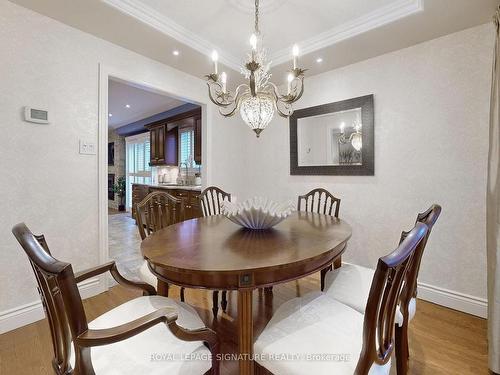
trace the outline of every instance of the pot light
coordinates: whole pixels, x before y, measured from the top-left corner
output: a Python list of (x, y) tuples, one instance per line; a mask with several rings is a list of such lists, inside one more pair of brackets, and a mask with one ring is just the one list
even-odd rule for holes
[(131, 106), (128, 104), (125, 105), (126, 108), (130, 108)]
[(180, 52), (177, 50), (175, 50), (171, 53), (175, 56), (179, 56)]
[(316, 62), (319, 63), (323, 62), (323, 59), (322, 58), (318, 58), (317, 57)]
[(110, 114), (107, 116), (112, 117), (113, 116), (112, 113), (108, 113)]

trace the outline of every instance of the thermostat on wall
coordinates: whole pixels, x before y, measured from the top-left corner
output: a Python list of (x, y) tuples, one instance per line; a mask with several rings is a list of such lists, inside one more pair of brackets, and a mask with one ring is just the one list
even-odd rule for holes
[(37, 109), (29, 107), (24, 107), (24, 120), (28, 122), (38, 123), (43, 124), (48, 124), (49, 122), (48, 115), (48, 111), (47, 110)]

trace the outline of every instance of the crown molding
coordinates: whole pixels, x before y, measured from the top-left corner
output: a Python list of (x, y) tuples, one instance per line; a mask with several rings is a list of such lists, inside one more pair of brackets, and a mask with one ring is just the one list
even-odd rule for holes
[[(334, 44), (422, 11), (424, 7), (424, 0), (396, 0), (388, 5), (308, 39), (297, 43), (301, 49), (301, 53), (305, 55), (330, 46)], [(238, 72), (240, 71), (241, 61), (229, 52), (224, 50), (165, 16), (160, 14), (152, 8), (142, 3), (140, 5), (132, 0), (102, 0), (103, 2), (165, 34), (190, 47), (207, 56), (214, 50), (218, 50), (221, 63)], [(290, 47), (286, 47), (270, 55), (271, 66), (276, 66), (290, 60)]]
[[(341, 41), (345, 40), (406, 17), (424, 10), (424, 0), (398, 0), (367, 14), (303, 41), (297, 43), (300, 48), (302, 56), (330, 46)], [(271, 55), (272, 67), (291, 60), (291, 46), (278, 51)]]
[(160, 14), (152, 8), (141, 3), (140, 5), (130, 0), (101, 0), (105, 3), (113, 7), (126, 14), (135, 18), (153, 28), (167, 35), (209, 57), (214, 49), (219, 52), (219, 62), (239, 72), (241, 63), (239, 59), (184, 27), (167, 17)]

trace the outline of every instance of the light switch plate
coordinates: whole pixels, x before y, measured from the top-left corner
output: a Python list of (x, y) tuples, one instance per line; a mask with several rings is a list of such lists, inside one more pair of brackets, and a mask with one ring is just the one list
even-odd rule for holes
[(93, 142), (80, 139), (79, 144), (79, 153), (83, 155), (95, 155), (96, 153), (96, 144)]

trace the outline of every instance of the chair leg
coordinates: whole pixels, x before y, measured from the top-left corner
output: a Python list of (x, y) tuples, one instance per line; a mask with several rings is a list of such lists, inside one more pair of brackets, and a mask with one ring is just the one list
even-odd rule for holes
[(404, 322), (402, 327), (396, 324), (395, 329), (396, 360), (397, 364), (397, 375), (406, 375), (408, 372), (409, 357), (408, 336), (408, 322)]
[(221, 302), (221, 306), (223, 311), (226, 312), (228, 302), (227, 301), (227, 291), (223, 290), (225, 291), (222, 291)]
[(180, 294), (180, 298), (181, 302), (185, 302), (185, 288), (183, 287), (181, 287)]
[(325, 279), (327, 272), (331, 271), (332, 269), (332, 265), (330, 265), (321, 270), (321, 281), (320, 279), (321, 285), (321, 291), (325, 290), (324, 289), (325, 283)]
[(218, 305), (219, 295), (219, 291), (213, 291), (213, 305), (212, 309), (214, 317), (215, 318), (217, 317), (218, 311)]

